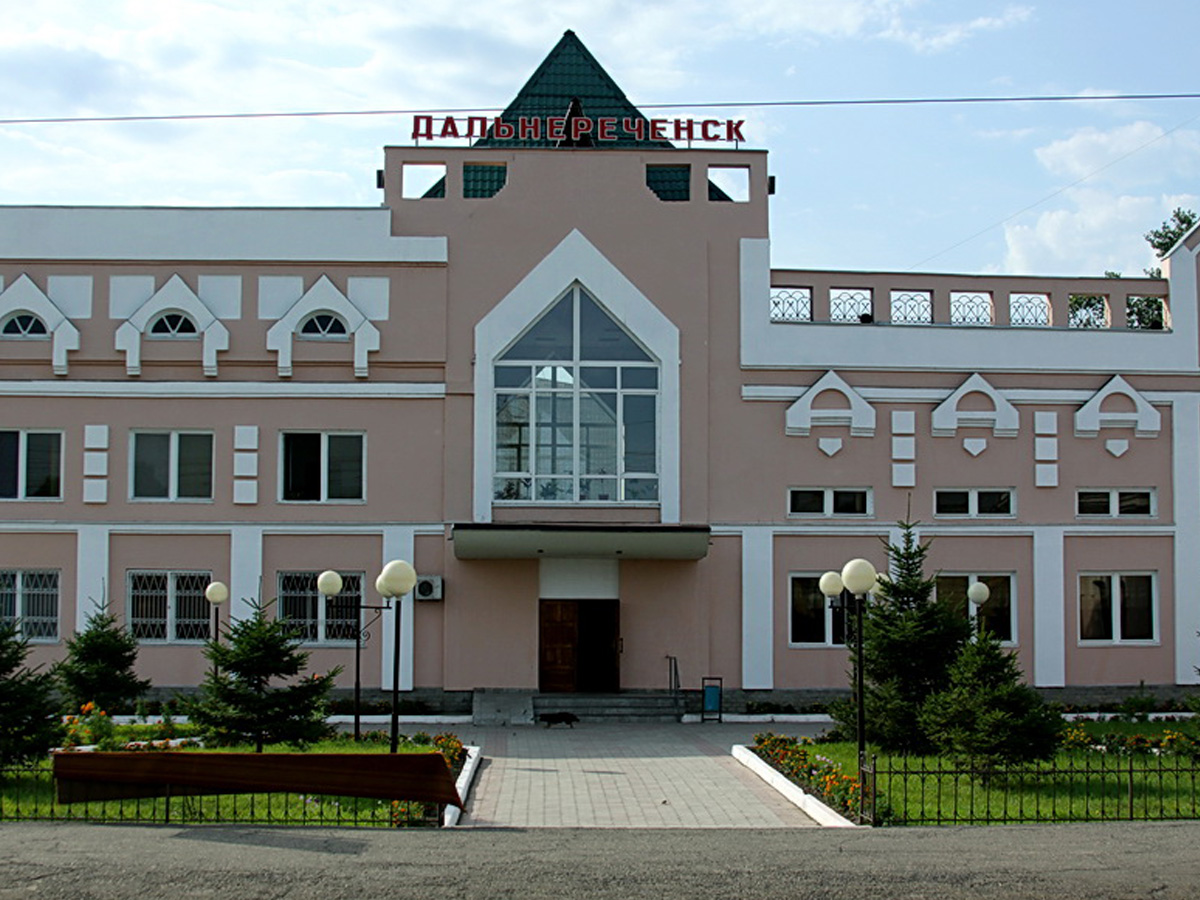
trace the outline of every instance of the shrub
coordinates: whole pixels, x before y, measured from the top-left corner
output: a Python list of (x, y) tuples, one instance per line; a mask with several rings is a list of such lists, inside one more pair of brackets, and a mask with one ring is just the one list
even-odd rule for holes
[(139, 649), (136, 639), (106, 611), (89, 617), (84, 629), (66, 641), (67, 657), (53, 669), (53, 673), (64, 699), (64, 709), (72, 713), (88, 702), (111, 713), (134, 709), (139, 697), (150, 687), (150, 681), (138, 678), (133, 671)]
[(15, 624), (0, 624), (0, 766), (24, 762), (44, 754), (56, 740), (59, 728), (54, 708), (52, 676), (28, 668), (24, 663), (28, 653), (27, 641), (17, 632)]
[(931, 696), (922, 707), (919, 716), (920, 726), (942, 753), (972, 765), (987, 769), (1000, 765), (1050, 758), (1055, 754), (1062, 725), (1061, 715), (1043, 701), (1036, 691), (1023, 683), (1015, 657), (1004, 651), (995, 637), (985, 631), (964, 646), (949, 672), (947, 689)]

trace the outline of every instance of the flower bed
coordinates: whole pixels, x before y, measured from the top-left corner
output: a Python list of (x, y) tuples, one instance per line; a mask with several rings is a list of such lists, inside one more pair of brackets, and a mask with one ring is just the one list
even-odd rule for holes
[(766, 762), (804, 790), (835, 810), (849, 817), (857, 816), (861, 791), (859, 780), (843, 771), (840, 765), (816, 752), (815, 745), (810, 739), (793, 737), (771, 733), (759, 733), (754, 736), (754, 744), (750, 749)]

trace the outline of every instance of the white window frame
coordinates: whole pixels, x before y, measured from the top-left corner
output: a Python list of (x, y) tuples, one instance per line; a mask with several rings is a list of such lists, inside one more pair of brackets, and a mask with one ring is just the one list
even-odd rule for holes
[[(278, 502), (288, 504), (306, 504), (321, 503), (354, 505), (365, 503), (368, 495), (368, 445), (366, 432), (347, 430), (319, 431), (302, 429), (288, 429), (279, 431), (278, 452)], [(320, 483), (320, 496), (315, 499), (284, 499), (286, 468), (285, 436), (290, 434), (319, 434), (321, 438)], [(362, 488), (360, 498), (332, 498), (328, 497), (329, 483), (329, 439), (334, 436), (357, 436), (361, 439), (360, 474)]]
[[(17, 488), (15, 497), (0, 497), (0, 502), (62, 502), (64, 498), (64, 468), (66, 453), (66, 444), (65, 433), (58, 429), (38, 429), (0, 428), (0, 432), (16, 433), (18, 437), (17, 472)], [(27, 473), (28, 465), (28, 440), (30, 435), (53, 434), (59, 437), (58, 495), (39, 497), (28, 495)]]
[[(305, 646), (332, 646), (336, 647), (355, 646), (356, 637), (338, 638), (329, 638), (328, 606), (330, 599), (317, 590), (316, 581), (321, 572), (316, 570), (280, 570), (276, 572), (277, 600), (277, 610), (284, 621), (290, 619), (282, 614), (284, 599), (284, 578), (311, 578), (317, 601), (316, 639), (299, 638)], [(358, 629), (362, 628), (365, 573), (361, 571), (339, 570), (338, 574), (343, 578), (343, 594), (346, 590), (346, 583), (352, 578), (357, 578), (359, 586), (357, 609), (359, 618)], [(298, 621), (306, 623), (313, 620), (303, 619)]]
[[(203, 644), (211, 638), (211, 611), (206, 608), (205, 627), (205, 637), (195, 638), (177, 638), (175, 635), (181, 619), (178, 614), (178, 581), (180, 577), (194, 577), (202, 580), (206, 584), (212, 581), (212, 571), (195, 570), (130, 569), (126, 573), (126, 623), (130, 634), (134, 635), (139, 644), (163, 645), (168, 644), (195, 645)], [(135, 630), (141, 623), (150, 619), (140, 619), (135, 623), (133, 612), (133, 581), (136, 576), (167, 576), (166, 616), (164, 621), (165, 637), (138, 637)]]
[[(788, 488), (787, 503), (787, 513), (789, 518), (839, 518), (862, 519), (874, 517), (873, 490), (868, 487), (817, 487), (793, 486)], [(793, 512), (791, 508), (792, 493), (798, 491), (823, 492), (823, 512)], [(865, 513), (839, 513), (834, 511), (834, 493), (865, 493)]]
[[(809, 579), (819, 581), (822, 573), (802, 572), (790, 572), (788, 577), (787, 610), (787, 646), (791, 649), (846, 649), (846, 643), (833, 641), (833, 624), (835, 611), (831, 605), (829, 596), (824, 597), (824, 628), (825, 640), (821, 642), (797, 642), (792, 640), (793, 630), (793, 602), (794, 582), (799, 579)], [(847, 634), (849, 622), (843, 624), (843, 635)], [(848, 607), (843, 606), (843, 617)]]
[[(937, 578), (946, 577), (966, 577), (968, 581), (968, 588), (973, 584), (983, 579), (1007, 578), (1009, 582), (1009, 613), (1010, 639), (1000, 641), (1001, 647), (1012, 648), (1019, 646), (1017, 587), (1017, 578), (1014, 572), (985, 572), (943, 571), (937, 571), (935, 578), (935, 592)], [(978, 607), (968, 599), (964, 598), (973, 635), (978, 633)]]
[[(12, 576), (14, 583), (14, 614), (11, 621), (15, 623), (18, 634), (31, 643), (46, 644), (58, 643), (60, 636), (61, 597), (61, 571), (56, 569), (0, 569), (0, 576)], [(54, 575), (54, 602), (53, 635), (35, 634), (27, 634), (24, 623), (29, 618), (27, 607), (27, 594), (31, 591), (26, 582), (32, 576), (41, 576)], [(39, 620), (48, 620), (47, 617), (38, 617)], [(4, 622), (5, 618), (0, 616), (0, 622)]]
[[(142, 335), (144, 339), (155, 341), (199, 341), (204, 335), (194, 316), (180, 309), (165, 309), (153, 315), (146, 324), (145, 329)], [(193, 330), (189, 332), (175, 332), (157, 333), (153, 330), (159, 321), (170, 315), (180, 316), (191, 323)]]
[[(1009, 487), (977, 487), (973, 488), (953, 487), (942, 487), (934, 489), (932, 510), (935, 518), (965, 519), (970, 518), (997, 519), (1011, 519), (1017, 516), (1017, 492), (1015, 488)], [(982, 513), (978, 512), (979, 493), (1004, 492), (1008, 493), (1010, 509), (1008, 513)], [(938, 513), (938, 493), (968, 493), (968, 513)]]
[[(320, 342), (347, 343), (351, 340), (353, 333), (345, 316), (332, 310), (326, 309), (320, 309), (305, 315), (296, 326), (294, 334), (296, 340)], [(308, 323), (320, 316), (327, 316), (339, 322), (343, 330), (339, 333), (321, 332), (305, 333), (304, 329)]]
[[(130, 501), (140, 503), (162, 503), (167, 502), (190, 503), (212, 503), (214, 498), (216, 473), (215, 468), (216, 441), (214, 432), (201, 430), (176, 430), (138, 429), (130, 432), (128, 479), (128, 492)], [(136, 494), (136, 450), (138, 437), (143, 435), (168, 435), (170, 439), (168, 451), (168, 491), (166, 497), (141, 496)], [(209, 472), (210, 491), (208, 497), (179, 496), (179, 440), (181, 435), (206, 435), (212, 438), (210, 447)]]
[[(1143, 520), (1152, 519), (1158, 517), (1157, 492), (1155, 488), (1107, 488), (1080, 488), (1076, 491), (1075, 500), (1075, 509), (1076, 517), (1084, 520), (1104, 519)], [(1149, 514), (1121, 514), (1119, 505), (1119, 501), (1121, 493), (1129, 493), (1148, 494), (1150, 510)], [(1109, 513), (1083, 513), (1079, 511), (1080, 495), (1084, 493), (1107, 493), (1109, 497)]]
[[(21, 309), (0, 317), (0, 339), (8, 341), (50, 341), (54, 334), (47, 324), (45, 318), (29, 310)], [(40, 333), (28, 333), (12, 334), (4, 333), (3, 329), (11, 322), (23, 317), (28, 317), (39, 322), (44, 330)]]
[[(1161, 625), (1159, 587), (1159, 580), (1157, 570), (1082, 570), (1077, 572), (1075, 581), (1076, 597), (1076, 610), (1077, 644), (1082, 647), (1123, 646), (1157, 646), (1161, 644)], [(1151, 638), (1125, 638), (1120, 635), (1121, 614), (1120, 578), (1129, 576), (1149, 577), (1151, 585), (1151, 613), (1153, 634)], [(1085, 578), (1108, 578), (1112, 587), (1111, 613), (1113, 638), (1083, 638), (1081, 581)]]

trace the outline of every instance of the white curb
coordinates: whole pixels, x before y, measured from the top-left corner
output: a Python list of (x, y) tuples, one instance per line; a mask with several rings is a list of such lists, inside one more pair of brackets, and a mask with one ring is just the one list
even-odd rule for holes
[[(478, 746), (466, 746), (467, 757), (456, 783), (456, 788), (465, 806), (468, 801), (474, 778), (482, 757)], [(458, 823), (463, 810), (454, 806), (447, 806), (444, 811), (442, 827), (455, 827)]]
[(731, 751), (734, 758), (752, 771), (822, 827), (853, 828), (858, 826), (813, 796), (809, 795), (779, 772), (770, 766), (744, 745), (734, 745)]

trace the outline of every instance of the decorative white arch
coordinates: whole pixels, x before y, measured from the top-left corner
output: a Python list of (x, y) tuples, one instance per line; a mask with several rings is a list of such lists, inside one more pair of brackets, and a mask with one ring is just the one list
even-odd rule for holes
[[(875, 431), (876, 415), (874, 408), (853, 388), (834, 372), (829, 370), (787, 409), (785, 421), (785, 431), (787, 435), (808, 436), (813, 426), (832, 425), (848, 425), (852, 436), (872, 437)], [(817, 398), (826, 391), (834, 391), (846, 398), (848, 406), (844, 408), (819, 408), (812, 406)]]
[(474, 517), (477, 522), (492, 521), (492, 506), (495, 422), (493, 364), (499, 354), (577, 280), (660, 362), (661, 468), (659, 475), (661, 522), (680, 522), (680, 469), (679, 330), (614, 264), (577, 230), (573, 230), (516, 285), (475, 327), (475, 370)]
[[(1161, 429), (1161, 415), (1142, 395), (1128, 384), (1120, 375), (1116, 375), (1076, 412), (1074, 419), (1075, 435), (1079, 437), (1096, 437), (1102, 428), (1134, 428), (1136, 437), (1157, 437)], [(1126, 396), (1134, 405), (1135, 409), (1106, 412), (1101, 408), (1105, 400), (1114, 395)]]
[(178, 275), (173, 275), (164, 286), (143, 303), (116, 331), (115, 346), (118, 351), (125, 353), (127, 376), (140, 376), (141, 340), (152, 322), (165, 312), (183, 312), (193, 320), (202, 339), (202, 362), (204, 374), (210, 378), (218, 375), (217, 352), (229, 349), (229, 332), (209, 308), (186, 284)]
[[(932, 435), (939, 437), (954, 437), (959, 427), (990, 427), (995, 437), (1015, 437), (1019, 432), (1019, 414), (1015, 406), (1010, 402), (979, 373), (974, 373), (932, 412)], [(980, 393), (988, 396), (994, 407), (990, 410), (959, 410), (958, 405), (965, 396), (972, 393)]]
[(7, 318), (10, 314), (24, 311), (38, 316), (44, 323), (51, 338), (52, 367), (55, 375), (64, 376), (68, 374), (67, 352), (80, 349), (80, 332), (53, 301), (33, 283), (29, 277), (23, 274), (8, 289), (0, 293), (0, 319)]
[(327, 276), (323, 275), (268, 331), (266, 345), (268, 350), (277, 353), (277, 369), (279, 377), (290, 377), (292, 373), (292, 341), (301, 323), (311, 314), (324, 311), (334, 312), (346, 321), (348, 331), (354, 338), (354, 372), (357, 378), (365, 378), (369, 376), (368, 353), (379, 349), (379, 331), (369, 320), (366, 314), (350, 299), (333, 285)]

